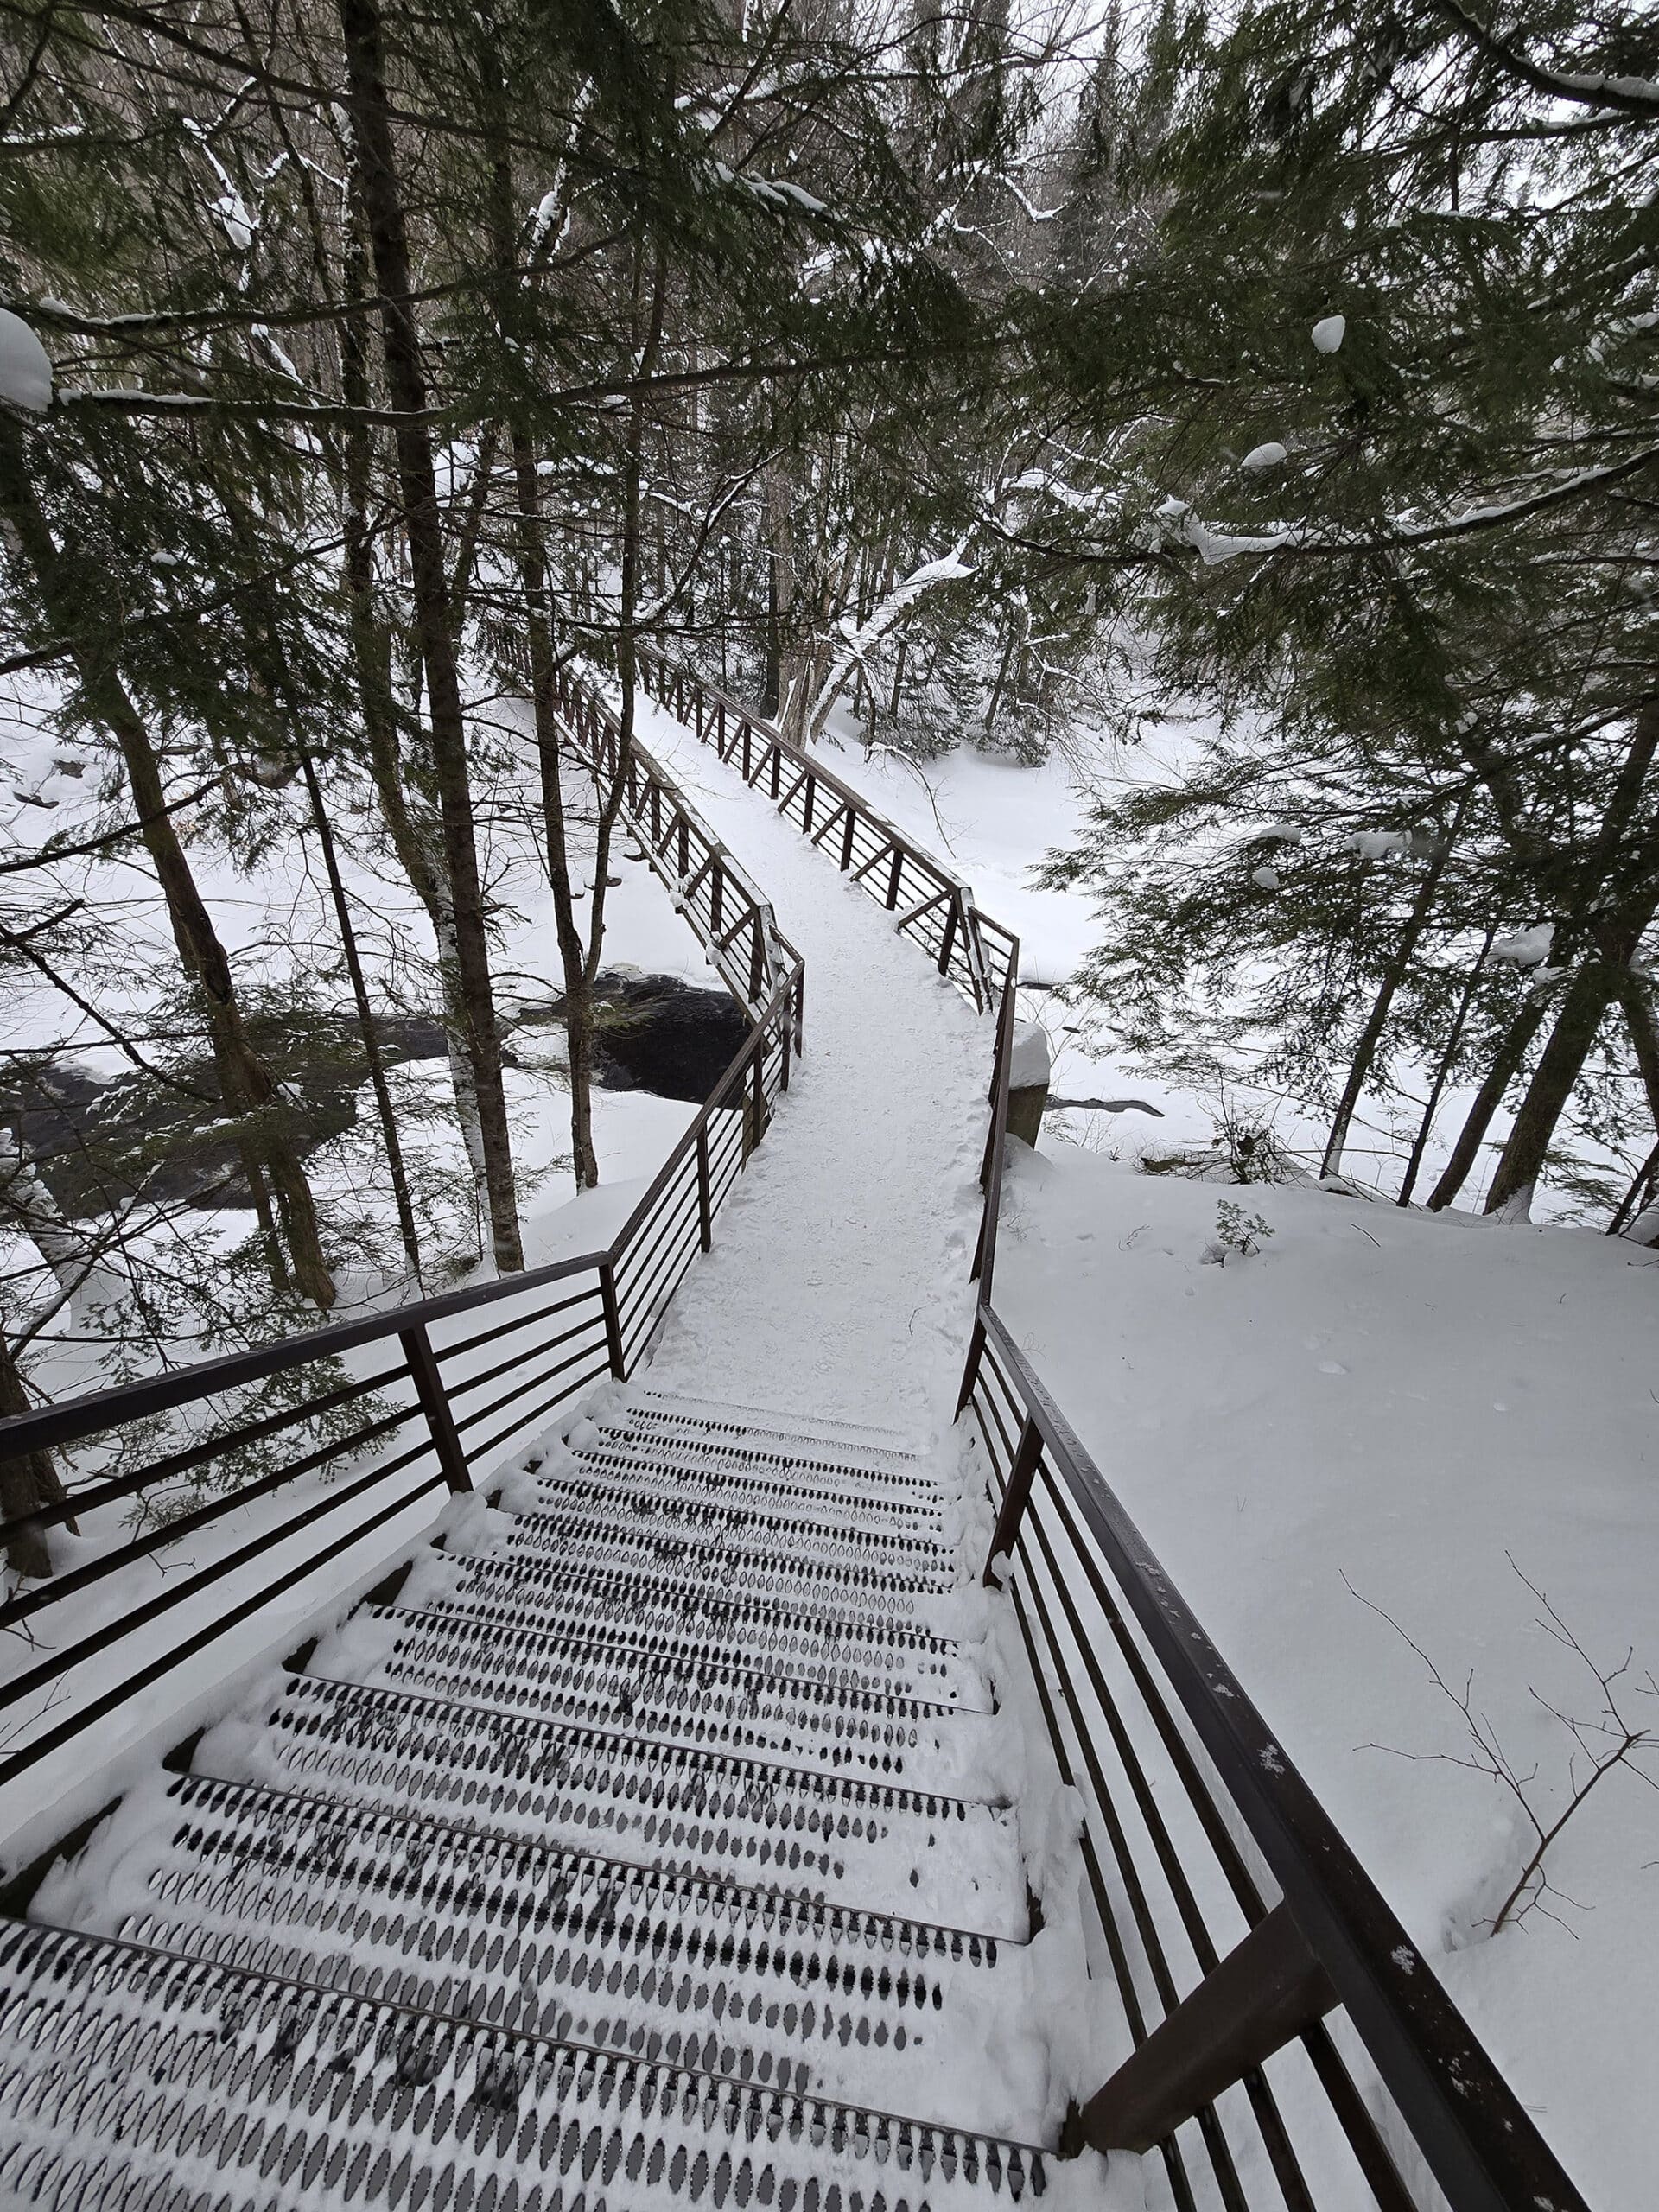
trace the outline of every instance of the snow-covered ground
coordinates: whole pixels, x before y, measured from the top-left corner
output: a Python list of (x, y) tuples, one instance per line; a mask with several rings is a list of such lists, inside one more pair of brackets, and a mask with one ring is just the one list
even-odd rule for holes
[[(1510, 1793), (1461, 1764), (1476, 1755), (1465, 1720), (1403, 1637), (1410, 1637), (1488, 1728), (1548, 1828), (1612, 1745), (1596, 1669), (1619, 1672), (1616, 1702), (1631, 1726), (1659, 1737), (1659, 1258), (1586, 1230), (1516, 1229), (1462, 1215), (1427, 1216), (1309, 1191), (1159, 1178), (1046, 1140), (1039, 1153), (1010, 1148), (995, 1302), (1153, 1547), (1592, 2202), (1621, 2212), (1653, 2201), (1647, 2125), (1659, 2083), (1649, 2027), (1659, 1961), (1659, 1754), (1607, 1772), (1545, 1860), (1556, 1896), (1494, 1938), (1485, 1931), (1536, 1842)], [(1257, 1255), (1205, 1262), (1220, 1204), (1231, 1201), (1272, 1228)], [(1521, 1574), (1536, 1586), (1596, 1666), (1565, 1645)], [(1580, 1747), (1556, 1713), (1586, 1725)]]

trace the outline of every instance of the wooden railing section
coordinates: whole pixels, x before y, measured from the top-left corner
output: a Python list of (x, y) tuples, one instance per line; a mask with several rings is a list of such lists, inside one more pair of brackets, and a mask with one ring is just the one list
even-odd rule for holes
[(694, 671), (643, 645), (637, 652), (644, 690), (757, 789), (875, 901), (894, 915), (896, 926), (922, 946), (941, 975), (954, 982), (980, 1012), (992, 1006), (1017, 960), (1017, 938), (977, 911), (970, 887), (874, 809), (818, 755), (790, 743), (774, 727)]
[[(0, 1602), (0, 1630), (29, 1640), (39, 1652), (0, 1686), (0, 1790), (263, 1610), (305, 1590), (320, 1559), (356, 1545), (423, 1500), (474, 1488), (515, 1439), (537, 1433), (601, 1380), (632, 1374), (748, 1159), (764, 1138), (800, 1046), (804, 965), (743, 871), (664, 772), (640, 749), (626, 765), (626, 823), (673, 877), (682, 910), (753, 1025), (744, 1045), (615, 1237), (601, 1250), (0, 1421), (0, 1459), (36, 1451), (137, 1463), (69, 1478), (67, 1502), (28, 1516), (40, 1529), (118, 1505), (138, 1509), (184, 1483), (207, 1484), (233, 1454), (257, 1454), (263, 1471)], [(615, 719), (580, 687), (567, 683), (563, 698), (573, 741), (614, 772)], [(145, 1427), (194, 1408), (208, 1432), (198, 1440), (146, 1453)], [(280, 1376), (288, 1402), (279, 1410), (215, 1419), (214, 1408)], [(234, 1514), (253, 1520), (243, 1540), (195, 1559), (193, 1546)], [(73, 1697), (76, 1673), (94, 1659), (119, 1677), (104, 1690)], [(120, 1578), (146, 1559), (169, 1570), (133, 1591)], [(234, 1598), (220, 1607), (213, 1593), (233, 1586)]]

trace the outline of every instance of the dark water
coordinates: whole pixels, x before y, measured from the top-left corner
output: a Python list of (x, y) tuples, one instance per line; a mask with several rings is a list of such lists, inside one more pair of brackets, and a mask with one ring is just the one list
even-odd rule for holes
[[(217, 1085), (209, 1059), (165, 1061), (154, 1050), (146, 1055), (165, 1075), (137, 1070), (106, 1079), (92, 1075), (67, 1055), (13, 1055), (0, 1073), (0, 1120), (15, 1127), (60, 1206), (70, 1217), (106, 1213), (137, 1196), (209, 1209), (245, 1207), (251, 1201), (234, 1148), (217, 1124)], [(643, 1090), (698, 1104), (706, 1098), (747, 1036), (745, 1019), (724, 989), (705, 989), (671, 977), (601, 973), (597, 1081), (604, 1089)], [(355, 1021), (308, 1015), (289, 1020), (265, 1015), (249, 1025), (292, 1101), (294, 1129), (302, 1157), (353, 1126), (367, 1070)], [(389, 1014), (376, 1024), (387, 1064), (444, 1058), (445, 1035), (437, 1020)], [(516, 1040), (534, 1041), (537, 1058), (562, 1022), (562, 1001), (522, 1013), (504, 1036), (504, 1059), (517, 1065)]]

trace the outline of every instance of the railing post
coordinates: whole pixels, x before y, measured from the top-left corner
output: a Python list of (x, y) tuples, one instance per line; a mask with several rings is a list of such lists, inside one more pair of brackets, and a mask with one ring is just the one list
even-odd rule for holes
[(791, 1061), (791, 1017), (789, 1007), (785, 1006), (780, 1027), (781, 1052), (780, 1090), (787, 1093), (790, 1082)]
[(782, 762), (781, 751), (774, 741), (770, 755), (771, 777), (770, 781), (770, 796), (774, 804), (779, 799)]
[(716, 853), (711, 874), (711, 931), (717, 938), (721, 930), (723, 916), (723, 868), (720, 856)]
[(902, 875), (904, 854), (902, 846), (895, 843), (885, 905), (889, 912), (897, 908)]
[(804, 818), (802, 826), (804, 833), (810, 838), (812, 828), (816, 798), (816, 777), (809, 772), (805, 779)]
[(612, 1374), (618, 1379), (626, 1379), (626, 1371), (623, 1347), (613, 1263), (607, 1255), (601, 1262), (599, 1272), (607, 1347)]
[(416, 1395), (423, 1413), (446, 1484), (453, 1494), (469, 1495), (473, 1488), (466, 1457), (458, 1435), (446, 1392), (424, 1325), (399, 1332), (399, 1340), (407, 1358)]
[(985, 1332), (982, 1314), (976, 1310), (954, 1418), (959, 1418), (971, 1400), (985, 1344)]
[(804, 969), (803, 965), (797, 972), (794, 998), (794, 1051), (798, 1058), (802, 1053), (804, 1040)]
[(851, 869), (856, 817), (852, 806), (849, 803), (845, 827), (843, 832), (842, 855), (840, 865), (842, 874)]
[(938, 963), (938, 972), (943, 977), (948, 974), (961, 912), (961, 893), (959, 888), (951, 895)]
[(700, 1239), (702, 1250), (706, 1254), (710, 1250), (712, 1241), (712, 1198), (707, 1124), (703, 1122), (698, 1128), (696, 1150)]
[(760, 1005), (765, 982), (765, 930), (761, 912), (757, 907), (751, 917), (752, 943), (750, 980), (750, 995), (753, 1006), (758, 1008)]
[(1149, 2151), (1229, 2088), (1331, 2012), (1340, 2000), (1283, 1902), (1255, 1926), (1137, 2049), (1077, 2114), (1072, 2130), (1082, 2142), (1099, 2150)]
[(1042, 1438), (1034, 1421), (1027, 1416), (1022, 1426), (1014, 1458), (1008, 1476), (982, 1579), (985, 1587), (998, 1588), (993, 1574), (993, 1562), (1000, 1556), (1011, 1554), (1028, 1502), (1041, 1456)]
[(752, 782), (752, 726), (746, 718), (741, 726), (742, 766), (741, 772), (746, 784)]

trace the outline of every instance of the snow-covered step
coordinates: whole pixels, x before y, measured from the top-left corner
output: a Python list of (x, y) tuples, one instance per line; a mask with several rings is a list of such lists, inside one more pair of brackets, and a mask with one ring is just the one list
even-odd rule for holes
[(818, 1415), (802, 1415), (785, 1408), (700, 1398), (693, 1395), (642, 1389), (624, 1400), (629, 1410), (638, 1413), (652, 1412), (669, 1421), (700, 1422), (710, 1428), (751, 1436), (773, 1436), (792, 1443), (855, 1446), (863, 1451), (901, 1460), (912, 1460), (917, 1457), (909, 1440), (890, 1429), (851, 1420)]
[(309, 1798), (185, 1776), (130, 1802), (36, 1902), (35, 1915), (179, 1954), (504, 2027), (582, 2042), (785, 2089), (813, 2091), (957, 2126), (984, 2119), (983, 2096), (967, 2055), (981, 2051), (1027, 1998), (1023, 1949), (995, 1939), (613, 1862)]
[(902, 1620), (915, 1618), (926, 1601), (950, 1590), (957, 1580), (955, 1561), (942, 1548), (900, 1547), (849, 1529), (842, 1541), (832, 1530), (820, 1535), (807, 1527), (754, 1529), (748, 1516), (718, 1514), (699, 1520), (694, 1510), (593, 1510), (587, 1507), (516, 1516), (495, 1550), (497, 1558), (556, 1559), (563, 1573), (593, 1567), (671, 1575), (711, 1587), (734, 1583), (753, 1595), (829, 1610)]
[(897, 1491), (911, 1490), (937, 1495), (937, 1484), (924, 1461), (906, 1452), (845, 1438), (817, 1437), (772, 1429), (742, 1427), (708, 1413), (668, 1413), (652, 1407), (628, 1406), (594, 1417), (601, 1438), (652, 1449), (692, 1452), (709, 1459), (728, 1459), (759, 1464), (786, 1465), (850, 1481), (880, 1484)]
[(963, 1798), (502, 1713), (398, 1692), (289, 1675), (252, 1711), (210, 1729), (194, 1753), (197, 1772), (391, 1809), (645, 1865), (791, 1891), (833, 1903), (1023, 1940), (1028, 1924), (1016, 1821), (1013, 1810)]
[(817, 1521), (844, 1518), (855, 1526), (938, 1536), (945, 1518), (944, 1502), (935, 1486), (916, 1484), (899, 1490), (884, 1479), (767, 1455), (733, 1454), (688, 1444), (608, 1437), (569, 1459), (532, 1471), (539, 1491), (582, 1497), (599, 1484), (632, 1492), (675, 1497), (690, 1496), (740, 1503), (763, 1512), (787, 1511)]
[(772, 1759), (826, 1773), (844, 1773), (968, 1797), (988, 1796), (983, 1777), (996, 1724), (984, 1715), (860, 1690), (797, 1681), (734, 1665), (715, 1646), (684, 1644), (649, 1652), (610, 1650), (531, 1626), (508, 1626), (447, 1614), (365, 1608), (322, 1643), (308, 1664), (308, 1673), (660, 1741)]
[(824, 1558), (842, 1548), (874, 1560), (956, 1576), (953, 1550), (945, 1541), (941, 1516), (896, 1511), (885, 1502), (815, 1495), (791, 1495), (786, 1484), (703, 1478), (700, 1471), (646, 1459), (583, 1455), (580, 1459), (534, 1475), (535, 1506), (520, 1493), (514, 1503), (543, 1514), (569, 1516), (591, 1530), (594, 1523), (655, 1532), (664, 1526), (709, 1536), (741, 1535), (753, 1545), (778, 1553)]
[(550, 1554), (464, 1556), (434, 1550), (417, 1560), (398, 1595), (399, 1605), (421, 1611), (454, 1610), (503, 1626), (536, 1626), (649, 1652), (688, 1637), (717, 1647), (734, 1663), (791, 1677), (979, 1710), (989, 1710), (990, 1693), (977, 1669), (952, 1639), (903, 1624), (758, 1598), (726, 1582), (711, 1587), (676, 1576), (569, 1564)]
[(1065, 2212), (1097, 2182), (1035, 2150), (871, 2113), (753, 2082), (720, 2080), (629, 2055), (550, 2042), (54, 1929), (16, 1926), (0, 1931), (0, 2202), (72, 2212), (316, 2212), (319, 2206), (494, 2207), (533, 2212), (604, 2204), (630, 2212), (684, 2212), (688, 2205), (759, 2204), (789, 2212), (830, 2205), (938, 2212), (1038, 2194)]

